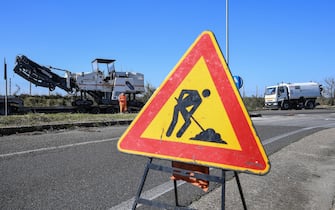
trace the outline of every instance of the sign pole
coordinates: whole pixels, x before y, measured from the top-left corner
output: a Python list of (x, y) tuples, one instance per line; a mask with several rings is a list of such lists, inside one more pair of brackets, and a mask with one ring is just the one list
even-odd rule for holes
[[(230, 0), (226, 0), (226, 63), (228, 67), (229, 65), (229, 33), (228, 16), (229, 18), (228, 7), (229, 3), (227, 2)], [(222, 171), (222, 189), (221, 196), (222, 201), (221, 208), (223, 210), (225, 209), (225, 185), (226, 187), (225, 178), (225, 172), (226, 172), (223, 168)]]
[(229, 62), (229, 28), (228, 17), (229, 19), (228, 2), (230, 0), (226, 0), (226, 62), (228, 66), (230, 64), (228, 64)]
[[(229, 0), (226, 0), (226, 62), (229, 67), (229, 4)], [(247, 208), (241, 185), (238, 174), (235, 170), (234, 172), (235, 177), (238, 187), (239, 191), (244, 209), (248, 209)], [(222, 210), (225, 209), (225, 181), (222, 184)], [(225, 180), (225, 170), (222, 170), (222, 178)]]

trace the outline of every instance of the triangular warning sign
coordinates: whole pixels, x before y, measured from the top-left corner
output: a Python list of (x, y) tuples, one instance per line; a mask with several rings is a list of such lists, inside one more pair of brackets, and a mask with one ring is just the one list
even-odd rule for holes
[(204, 31), (196, 40), (146, 104), (118, 142), (118, 149), (123, 152), (134, 154), (198, 164), (231, 170), (243, 171), (258, 174), (264, 174), (268, 172), (270, 167), (266, 154), (253, 126), (248, 113), (245, 108), (232, 76), (214, 36), (212, 32)]

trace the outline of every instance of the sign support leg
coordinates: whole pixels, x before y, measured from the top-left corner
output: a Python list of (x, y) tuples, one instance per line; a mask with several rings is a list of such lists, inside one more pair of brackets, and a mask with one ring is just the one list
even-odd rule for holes
[(240, 195), (244, 209), (245, 210), (247, 210), (247, 208), (245, 200), (242, 189), (242, 186), (241, 186), (239, 177), (238, 172), (234, 171), (235, 178), (237, 183)]
[(223, 168), (222, 170), (222, 174), (221, 179), (222, 177), (222, 183), (221, 181), (222, 186), (220, 187), (222, 187), (221, 200), (222, 201), (221, 208), (223, 210), (225, 209), (225, 172), (226, 172)]
[(133, 205), (132, 210), (135, 210), (139, 200), (141, 194), (144, 186), (144, 184), (146, 180), (149, 170), (149, 165), (150, 165), (152, 161), (152, 157), (151, 159), (150, 157), (148, 161), (145, 169), (144, 172), (140, 185), (136, 194), (135, 200)]
[[(221, 169), (221, 177), (207, 174), (203, 174), (195, 171), (191, 171), (179, 168), (168, 167), (152, 163), (153, 157), (149, 158), (149, 159), (145, 168), (143, 176), (137, 192), (136, 194), (134, 203), (131, 210), (135, 210), (138, 204), (142, 204), (150, 206), (154, 206), (160, 208), (171, 209), (169, 208), (176, 209), (190, 209), (188, 208), (179, 206), (177, 186), (177, 180), (173, 180), (174, 185), (175, 203), (175, 207), (168, 204), (153, 201), (140, 197), (149, 171), (151, 169), (160, 171), (170, 173), (186, 176), (192, 173), (192, 177), (199, 179), (221, 183), (222, 187), (221, 198), (221, 209), (224, 210), (225, 208), (226, 181), (226, 170)], [(244, 210), (247, 210), (247, 208), (240, 181), (238, 174), (235, 170), (234, 173), (238, 187)]]
[(179, 206), (178, 198), (177, 185), (177, 181), (175, 180), (173, 180), (174, 184), (174, 188), (175, 198), (175, 205), (178, 206)]

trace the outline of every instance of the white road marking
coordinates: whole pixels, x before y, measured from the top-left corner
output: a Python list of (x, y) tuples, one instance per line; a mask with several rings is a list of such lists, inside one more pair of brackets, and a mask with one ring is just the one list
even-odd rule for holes
[[(153, 200), (167, 192), (168, 192), (174, 189), (172, 182), (166, 182), (153, 188), (147, 191), (142, 192), (140, 197), (143, 198), (150, 200)], [(322, 127), (335, 127), (334, 123), (326, 125), (322, 126), (309, 127), (305, 128), (304, 128), (294, 131), (281, 135), (270, 138), (263, 141), (261, 142), (264, 146), (278, 140), (304, 131)], [(135, 200), (135, 197), (132, 197), (132, 198), (110, 208), (109, 210), (126, 210), (131, 209), (133, 204)], [(182, 185), (187, 182), (178, 182), (178, 186)], [(139, 204), (136, 206), (138, 207), (141, 205)]]
[[(4, 154), (0, 154), (0, 158), (9, 157), (17, 155), (27, 154), (36, 152), (49, 151), (59, 149), (67, 148), (71, 147), (98, 143), (111, 141), (115, 141), (119, 139), (119, 137), (113, 137), (115, 138), (92, 141), (84, 142), (57, 146), (41, 148), (37, 149), (23, 151)], [(174, 189), (172, 182), (166, 182), (164, 183), (144, 192), (142, 192), (141, 197), (150, 200), (152, 200)], [(304, 131), (322, 127), (335, 127), (335, 123), (331, 123), (326, 125), (309, 127), (304, 128), (294, 131), (277, 136), (267, 139), (262, 142), (264, 146), (275, 141)], [(110, 210), (126, 210), (131, 209), (135, 199), (134, 197), (110, 208)], [(187, 182), (182, 181), (178, 181), (176, 186), (180, 186)]]
[(314, 128), (318, 128), (316, 127), (307, 127), (309, 128), (304, 128), (290, 132), (280, 135), (272, 137), (263, 141), (262, 140), (263, 145), (266, 145), (274, 142), (280, 139), (296, 134), (304, 131), (313, 129)]
[(5, 154), (0, 154), (0, 158), (9, 157), (13, 156), (26, 154), (38, 152), (49, 151), (58, 149), (62, 149), (71, 147), (84, 145), (100, 143), (105, 142), (111, 141), (115, 141), (119, 139), (119, 137), (113, 137), (115, 138), (108, 139), (104, 139), (100, 140), (83, 142), (70, 144), (57, 146), (41, 148), (29, 150), (22, 151), (9, 153)]
[[(141, 193), (141, 198), (152, 200), (174, 189), (173, 183), (172, 181), (170, 182), (166, 182), (151, 189)], [(127, 210), (132, 209), (133, 204), (135, 200), (135, 197), (132, 197), (132, 198), (117, 205), (109, 209), (110, 210)], [(177, 187), (187, 182), (181, 181), (177, 181)], [(138, 204), (137, 207), (139, 207), (143, 204)]]
[(335, 127), (335, 123), (331, 123), (329, 124), (328, 124), (320, 126), (314, 126), (310, 127), (302, 128), (301, 129), (290, 132), (280, 135), (267, 139), (263, 141), (262, 142), (263, 145), (267, 145), (268, 144), (276, 141), (283, 138), (299, 133), (305, 131), (317, 128), (325, 128), (329, 127), (327, 128)]

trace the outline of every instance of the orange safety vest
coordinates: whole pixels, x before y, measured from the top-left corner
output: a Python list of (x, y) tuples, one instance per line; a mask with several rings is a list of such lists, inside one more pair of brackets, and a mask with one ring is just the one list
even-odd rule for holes
[(126, 96), (125, 95), (121, 95), (120, 94), (119, 99), (120, 104), (126, 104), (127, 100), (126, 102)]
[(120, 94), (118, 98), (119, 99), (120, 113), (122, 113), (126, 111), (127, 111), (127, 103), (126, 96), (124, 94)]

